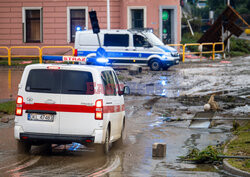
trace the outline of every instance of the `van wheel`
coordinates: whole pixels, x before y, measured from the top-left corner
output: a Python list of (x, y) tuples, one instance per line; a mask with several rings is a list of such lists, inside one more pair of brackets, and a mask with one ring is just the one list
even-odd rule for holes
[(103, 145), (103, 149), (105, 154), (108, 154), (111, 148), (110, 137), (109, 129), (110, 131), (109, 127), (106, 131), (105, 141)]
[(154, 60), (150, 62), (150, 67), (152, 71), (157, 71), (161, 70), (161, 66), (162, 68), (160, 61), (158, 60)]
[(24, 142), (18, 140), (17, 143), (17, 152), (20, 154), (25, 154), (29, 153), (29, 152), (31, 148), (31, 144), (30, 143)]
[(114, 143), (119, 146), (119, 145), (123, 145), (125, 141), (126, 136), (125, 133), (125, 117), (124, 119), (123, 126), (121, 132), (121, 137)]

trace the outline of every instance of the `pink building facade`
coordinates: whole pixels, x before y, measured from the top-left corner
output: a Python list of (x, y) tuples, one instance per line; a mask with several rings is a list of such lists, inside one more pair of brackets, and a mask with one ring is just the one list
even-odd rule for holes
[(108, 26), (107, 13), (107, 0), (0, 0), (0, 46), (23, 46), (27, 45), (33, 46), (68, 45), (74, 45), (75, 30), (78, 28), (83, 30), (86, 29), (91, 29), (90, 20), (88, 16), (88, 11), (95, 10), (97, 13), (99, 24), (101, 29), (106, 29), (110, 26), (110, 29), (148, 28), (152, 28), (155, 34), (159, 37), (166, 43), (179, 43), (181, 39), (181, 9), (179, 0), (109, 0), (110, 18), (110, 24)]

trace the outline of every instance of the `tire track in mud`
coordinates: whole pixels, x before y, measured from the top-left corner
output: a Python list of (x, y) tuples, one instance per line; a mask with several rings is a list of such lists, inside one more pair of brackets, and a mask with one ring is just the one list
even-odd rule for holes
[(116, 154), (112, 163), (112, 159), (110, 162), (107, 163), (110, 163), (107, 167), (106, 164), (100, 168), (95, 172), (91, 174), (87, 175), (87, 177), (95, 177), (102, 176), (116, 169), (120, 164), (121, 163), (120, 159), (121, 158), (117, 155)]
[[(75, 163), (71, 163), (63, 166), (63, 168), (57, 167), (53, 169), (48, 169), (52, 167), (50, 165), (49, 168), (44, 168), (44, 166), (38, 166), (34, 168), (25, 171), (26, 168), (30, 167), (35, 164), (40, 160), (42, 156), (37, 156), (33, 158), (32, 158), (27, 161), (28, 158), (24, 159), (9, 166), (1, 167), (4, 168), (9, 168), (15, 166), (17, 166), (5, 172), (5, 174), (13, 176), (18, 176), (22, 175), (27, 176), (44, 176), (51, 175), (68, 176), (72, 176), (70, 175), (77, 176), (87, 176), (91, 177), (96, 176), (102, 176), (114, 170), (120, 165), (121, 161), (119, 155), (115, 154), (110, 155), (112, 156), (107, 156), (106, 161), (103, 165), (98, 168), (97, 166), (96, 169), (94, 164), (92, 168), (83, 168), (82, 163), (81, 165), (80, 161)], [(78, 169), (78, 171), (75, 170)]]
[(33, 165), (38, 162), (41, 158), (41, 156), (35, 156), (35, 157), (30, 159), (26, 162), (23, 164), (21, 164), (20, 163), (24, 162), (26, 160), (22, 160), (22, 162), (18, 163), (16, 163), (21, 165), (19, 165), (14, 168), (7, 171), (6, 173), (12, 173), (12, 176), (20, 175), (20, 172), (18, 172)]
[(1, 167), (0, 166), (0, 170), (7, 169), (14, 166), (18, 165), (26, 161), (27, 160), (29, 159), (27, 158), (24, 159), (19, 161), (5, 166)]

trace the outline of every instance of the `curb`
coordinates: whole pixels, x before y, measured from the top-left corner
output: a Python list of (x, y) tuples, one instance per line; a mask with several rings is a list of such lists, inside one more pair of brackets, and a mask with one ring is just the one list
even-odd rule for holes
[(236, 175), (244, 177), (249, 177), (250, 175), (250, 173), (246, 172), (232, 166), (228, 163), (226, 159), (224, 159), (223, 162), (223, 166), (224, 170), (225, 170), (230, 173)]
[[(228, 172), (234, 175), (236, 175), (244, 177), (249, 177), (250, 175), (250, 173), (239, 169), (229, 164), (227, 159), (223, 159), (223, 169)], [(228, 144), (233, 141), (233, 140), (237, 138), (237, 136), (234, 136), (226, 145), (224, 149), (223, 153), (226, 153), (228, 149), (227, 148)]]

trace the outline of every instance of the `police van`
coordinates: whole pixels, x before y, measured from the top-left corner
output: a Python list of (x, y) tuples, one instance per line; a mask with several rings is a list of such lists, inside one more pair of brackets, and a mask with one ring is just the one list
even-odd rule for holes
[(91, 143), (102, 144), (105, 154), (109, 152), (112, 142), (118, 141), (122, 141), (125, 124), (125, 120), (124, 99), (123, 94), (129, 94), (129, 88), (125, 86), (121, 88), (116, 74), (112, 68), (108, 67), (84, 65), (56, 64), (36, 64), (27, 66), (24, 70), (19, 87), (16, 103), (14, 134), (16, 140), (17, 140), (19, 152), (28, 152), (32, 145), (38, 145), (46, 143), (53, 144), (69, 144), (73, 142), (77, 142), (83, 144), (87, 144)]
[[(153, 70), (157, 71), (162, 69), (166, 69), (174, 65), (179, 64), (180, 57), (176, 49), (163, 44), (161, 40), (149, 30), (101, 30), (99, 34), (99, 38), (98, 40), (98, 36), (89, 30), (90, 31), (77, 31), (75, 41), (75, 52), (74, 52), (76, 56), (83, 56), (87, 57), (87, 60), (90, 61), (96, 60), (98, 62), (108, 62), (113, 65), (128, 65), (132, 64), (147, 65)], [(99, 41), (101, 46), (105, 51), (105, 57), (98, 56), (97, 51), (99, 47)]]

